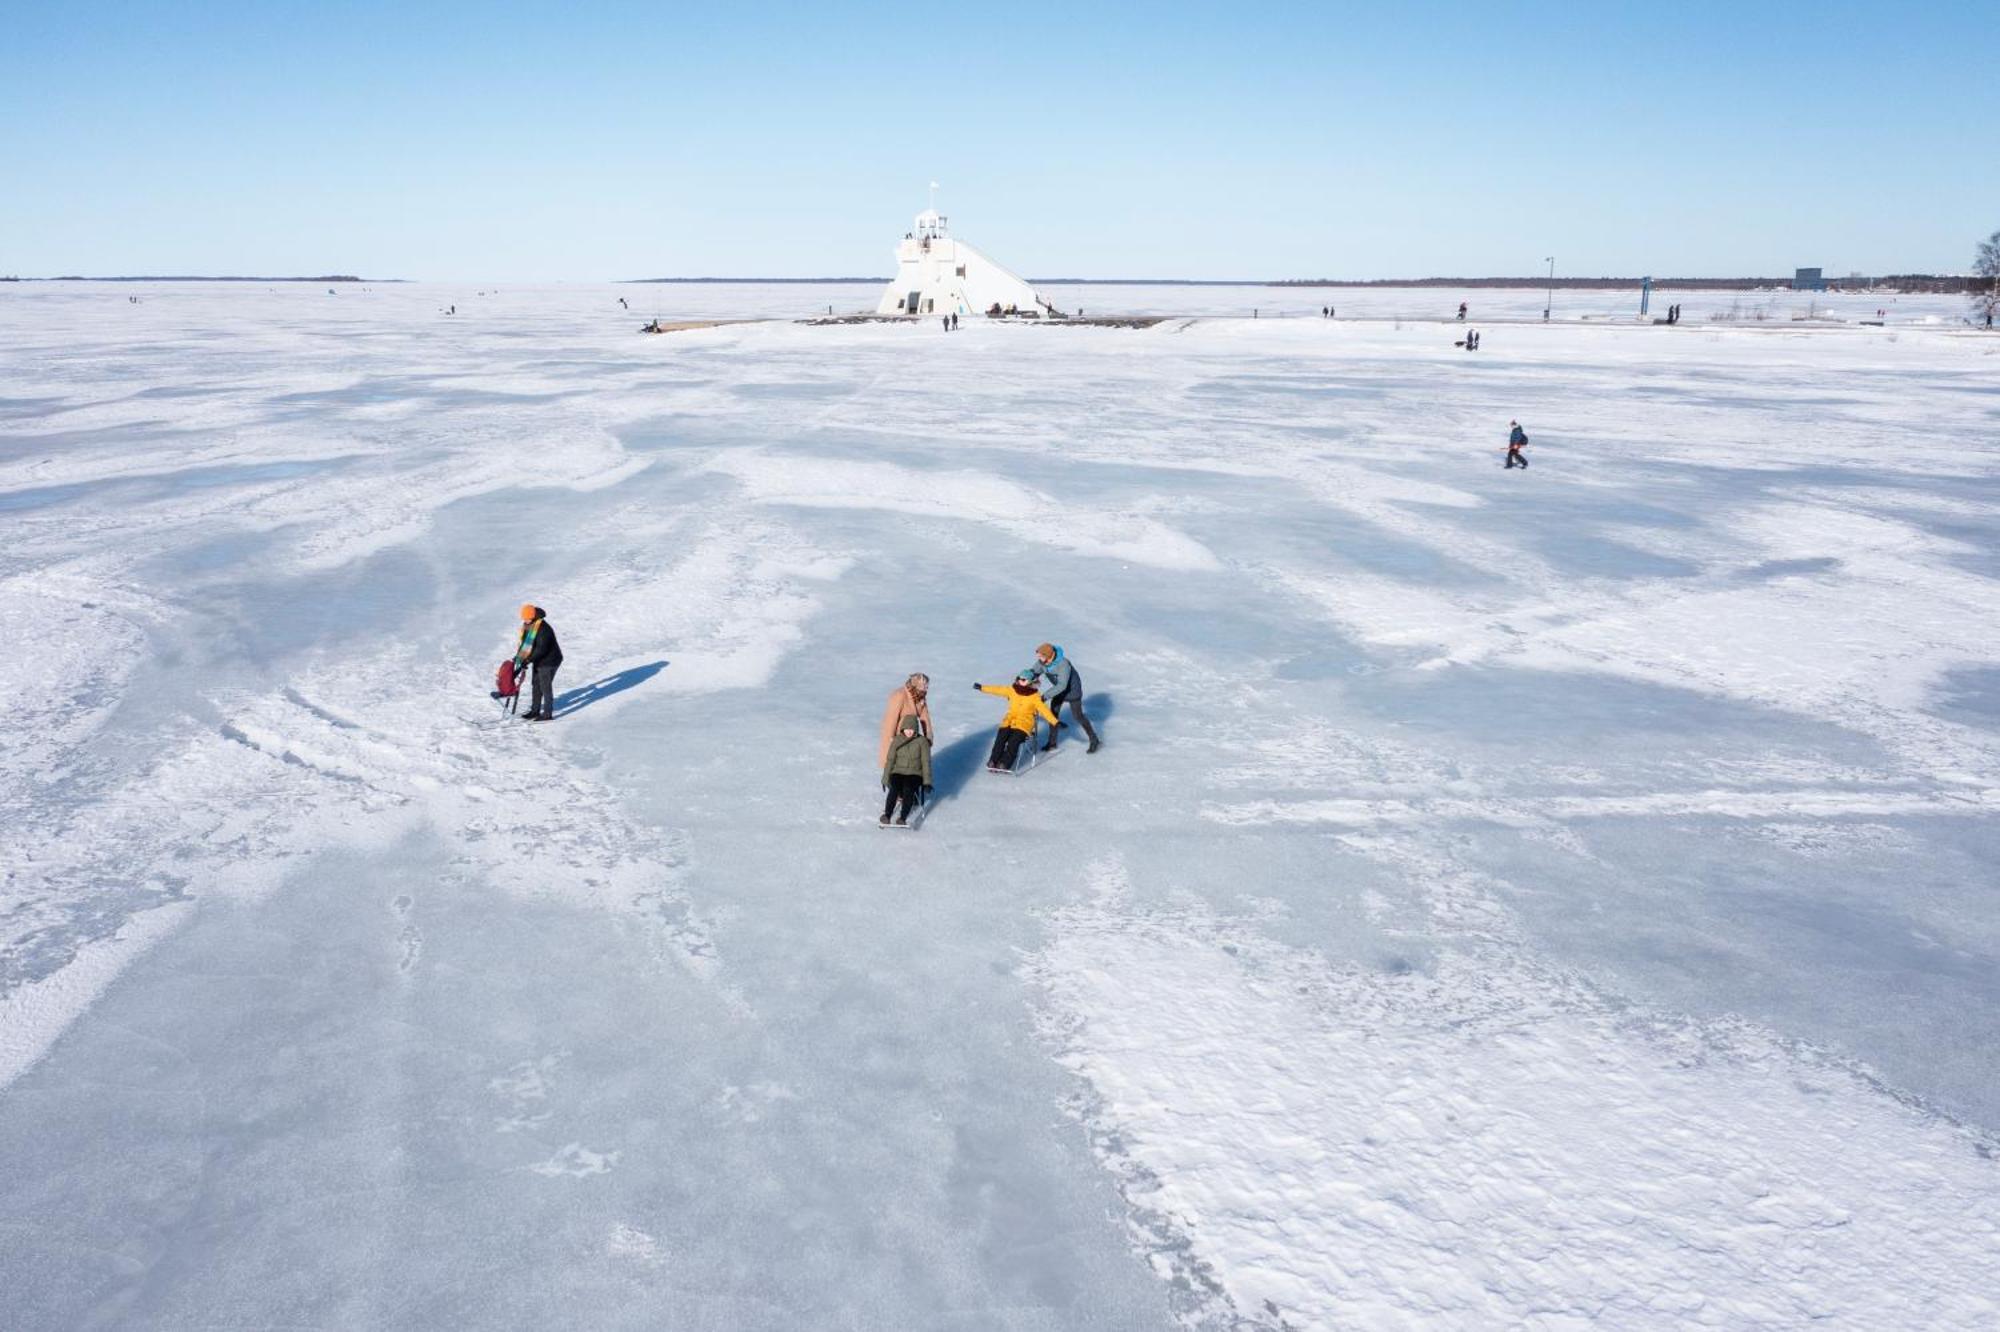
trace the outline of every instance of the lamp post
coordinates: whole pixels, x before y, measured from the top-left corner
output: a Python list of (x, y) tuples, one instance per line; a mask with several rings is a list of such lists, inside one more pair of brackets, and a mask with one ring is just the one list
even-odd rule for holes
[(1544, 312), (1544, 321), (1549, 322), (1552, 314), (1553, 294), (1554, 257), (1550, 256), (1545, 259), (1549, 266), (1549, 278), (1548, 299)]

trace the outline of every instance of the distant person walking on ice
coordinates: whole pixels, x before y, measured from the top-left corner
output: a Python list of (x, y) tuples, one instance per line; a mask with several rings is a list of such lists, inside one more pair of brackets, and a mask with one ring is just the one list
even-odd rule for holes
[(1524, 469), (1528, 467), (1528, 462), (1522, 451), (1528, 445), (1528, 438), (1518, 421), (1510, 421), (1510, 432), (1508, 440), (1505, 468), (1510, 469), (1518, 466)]
[(1052, 729), (1058, 724), (1056, 716), (1041, 699), (1033, 676), (1025, 672), (1017, 676), (1010, 687), (974, 683), (974, 689), (1008, 700), (1008, 709), (997, 732), (987, 766), (989, 771), (1012, 772), (1015, 766), (1022, 744), (1031, 738), (1038, 718), (1048, 721)]
[(1462, 301), (1457, 308), (1457, 320), (1462, 323), (1467, 318), (1468, 310), (1468, 304)]
[(934, 740), (935, 734), (927, 702), (929, 677), (922, 673), (913, 673), (888, 698), (881, 723), (877, 767), (883, 767), (888, 763), (892, 746), (898, 734), (900, 721), (905, 715), (914, 716), (927, 740)]
[(889, 827), (893, 813), (895, 826), (908, 826), (908, 820), (932, 787), (931, 739), (925, 732), (925, 725), (912, 710), (904, 714), (897, 722), (882, 772), (882, 784), (887, 793), (879, 824)]
[(517, 673), (531, 665), (533, 669), (531, 708), (521, 719), (531, 721), (553, 721), (553, 680), (564, 659), (554, 629), (547, 623), (544, 610), (531, 604), (524, 604), (519, 612), (523, 625), (514, 660)]
[[(1066, 703), (1088, 739), (1088, 752), (1095, 753), (1102, 745), (1084, 709), (1084, 695), (1080, 676), (1059, 645), (1044, 643), (1036, 648), (1037, 665), (1028, 674), (1041, 677), (1047, 683), (1042, 697), (1053, 715), (1059, 718)], [(1053, 751), (1056, 747), (1060, 722), (1051, 731), (1043, 751)]]

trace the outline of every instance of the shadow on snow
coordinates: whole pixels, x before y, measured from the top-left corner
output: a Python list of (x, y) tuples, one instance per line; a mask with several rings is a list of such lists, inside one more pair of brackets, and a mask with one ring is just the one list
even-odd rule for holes
[[(992, 725), (976, 729), (934, 750), (932, 760), (933, 792), (932, 805), (954, 797), (984, 768), (998, 728), (997, 718)], [(1105, 721), (1114, 714), (1115, 706), (1111, 696), (1103, 693), (1088, 693), (1084, 707), (1100, 737), (1105, 739)], [(1074, 723), (1066, 711), (1063, 747), (1087, 744), (1080, 726)], [(1046, 732), (1039, 726), (1037, 743)]]
[(627, 669), (556, 696), (554, 703), (554, 713), (558, 717), (567, 715), (636, 686), (652, 678), (669, 664), (665, 659)]

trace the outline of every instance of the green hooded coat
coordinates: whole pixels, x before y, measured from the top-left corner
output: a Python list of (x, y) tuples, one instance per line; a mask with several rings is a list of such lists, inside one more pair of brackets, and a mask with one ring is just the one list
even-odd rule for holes
[[(916, 717), (906, 715), (898, 723), (892, 736), (888, 756), (883, 769), (882, 779), (884, 787), (888, 787), (890, 775), (918, 775), (924, 787), (932, 786), (931, 744)], [(917, 733), (911, 737), (905, 737), (902, 732), (907, 729), (914, 729)]]

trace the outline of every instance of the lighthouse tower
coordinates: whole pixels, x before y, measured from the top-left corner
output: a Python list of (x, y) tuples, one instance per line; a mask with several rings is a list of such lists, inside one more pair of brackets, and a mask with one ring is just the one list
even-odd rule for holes
[(1060, 318), (1065, 317), (1025, 281), (972, 246), (949, 235), (946, 219), (933, 208), (917, 215), (913, 228), (897, 246), (898, 270), (877, 307), (877, 314), (915, 317), (986, 314), (997, 308), (1003, 313), (1030, 318)]

